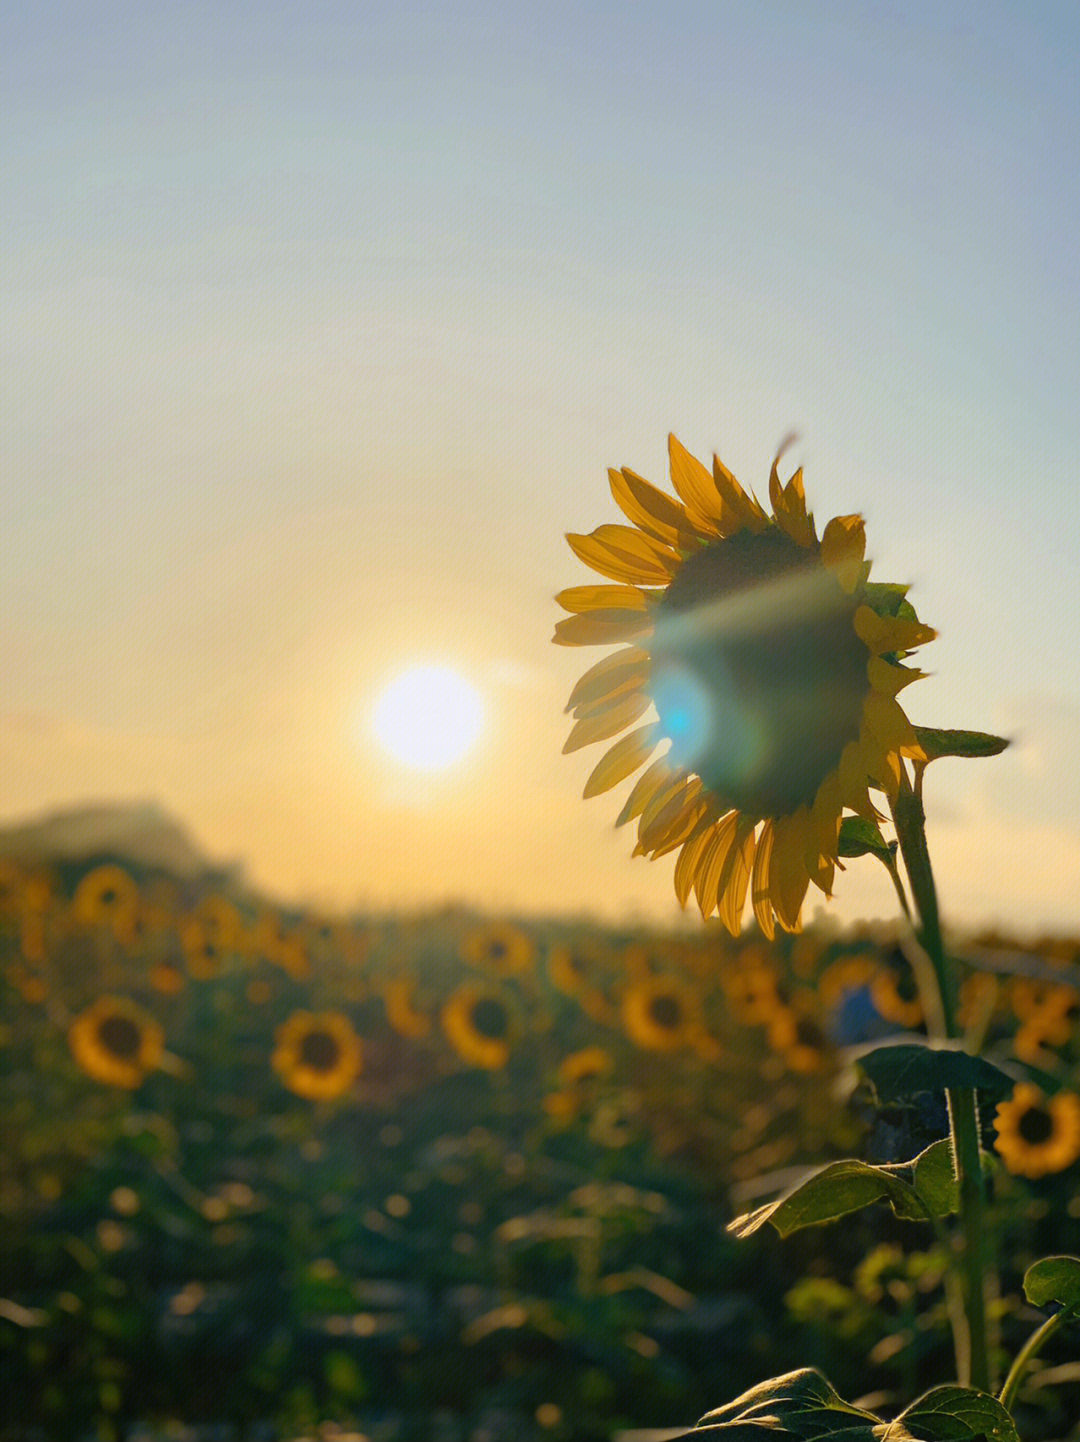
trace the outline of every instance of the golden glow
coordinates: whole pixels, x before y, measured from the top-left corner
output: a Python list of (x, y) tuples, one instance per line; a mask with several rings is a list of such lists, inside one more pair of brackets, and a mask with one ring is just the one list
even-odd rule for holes
[(476, 689), (458, 673), (444, 666), (426, 665), (412, 668), (396, 677), (380, 692), (372, 718), (373, 729), (380, 745), (390, 754), (409, 767), (430, 771), (441, 770), (462, 759), (475, 743), (483, 727), (484, 711), (482, 700)]

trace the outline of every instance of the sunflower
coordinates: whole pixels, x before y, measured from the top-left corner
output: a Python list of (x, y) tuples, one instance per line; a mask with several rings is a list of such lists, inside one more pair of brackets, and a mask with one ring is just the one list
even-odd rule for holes
[(417, 1009), (414, 1004), (415, 982), (409, 977), (395, 977), (386, 981), (381, 989), (387, 1019), (390, 1025), (400, 1036), (415, 1039), (427, 1036), (431, 1027), (431, 1021), (426, 1012)]
[(158, 1022), (148, 1013), (126, 998), (105, 995), (74, 1019), (68, 1031), (68, 1041), (74, 1059), (86, 1074), (96, 1080), (134, 1090), (161, 1061), (164, 1051), (164, 1033)]
[(139, 906), (139, 893), (137, 884), (125, 869), (115, 864), (105, 864), (94, 868), (83, 875), (74, 892), (72, 903), (75, 918), (86, 926), (108, 926), (120, 942), (129, 942), (134, 938)]
[(768, 1041), (773, 1050), (780, 1054), (790, 1070), (801, 1073), (815, 1073), (824, 1069), (828, 1056), (828, 1044), (823, 1032), (811, 1017), (790, 1006), (781, 1006), (774, 1015), (768, 1026)]
[(924, 1020), (923, 1009), (919, 996), (917, 983), (909, 968), (886, 965), (877, 971), (870, 983), (870, 997), (874, 1007), (881, 1017), (906, 1029), (918, 1027)]
[(362, 1063), (362, 1046), (348, 1018), (341, 1013), (331, 1012), (314, 1015), (305, 1011), (297, 1011), (278, 1027), (275, 1037), (276, 1045), (272, 1057), (272, 1065), (286, 1087), (303, 1098), (317, 1101), (334, 1099), (346, 1091), (360, 1072)]
[(602, 960), (595, 948), (587, 944), (571, 947), (559, 944), (552, 947), (547, 958), (547, 975), (554, 987), (564, 995), (575, 1000), (584, 1012), (594, 1020), (603, 1021), (608, 1018), (611, 1009), (607, 997), (594, 981), (600, 970)]
[(1070, 1092), (1059, 1092), (1049, 1099), (1032, 1083), (1018, 1083), (1010, 1099), (999, 1104), (994, 1125), (998, 1135), (997, 1148), (1009, 1172), (1034, 1179), (1065, 1170), (1080, 1157), (1080, 1096)]
[(473, 965), (494, 971), (502, 975), (519, 974), (529, 969), (533, 960), (533, 945), (527, 934), (510, 923), (502, 923), (471, 932), (465, 938), (463, 949), (465, 960)]
[(195, 980), (212, 980), (221, 974), (225, 960), (222, 948), (215, 938), (214, 929), (207, 926), (205, 922), (193, 917), (185, 921), (181, 930), (181, 943), (187, 972)]
[(693, 1045), (701, 1031), (699, 1000), (695, 991), (676, 977), (654, 976), (632, 985), (624, 994), (622, 1005), (622, 1020), (627, 1035), (638, 1045), (651, 1050), (670, 1051)]
[(643, 766), (665, 740), (670, 747), (642, 771), (618, 817), (618, 825), (638, 817), (636, 853), (656, 857), (678, 850), (674, 890), (685, 907), (692, 890), (704, 918), (716, 911), (730, 932), (738, 934), (748, 889), (758, 925), (772, 939), (776, 925), (795, 932), (810, 881), (830, 896), (844, 811), (875, 818), (870, 788), (896, 795), (904, 755), (919, 760), (925, 754), (895, 696), (921, 673), (900, 663), (910, 650), (934, 637), (904, 599), (905, 587), (869, 585), (863, 519), (855, 515), (833, 518), (818, 540), (812, 515), (807, 513), (801, 469), (782, 485), (775, 460), (770, 475), (770, 515), (715, 457), (712, 474), (671, 436), (669, 442), (671, 477), (678, 501), (627, 469), (609, 472), (613, 495), (634, 526), (607, 525), (567, 539), (578, 558), (617, 584), (571, 587), (556, 598), (571, 615), (556, 625), (555, 642), (570, 645), (622, 645), (579, 678), (567, 706), (576, 718), (564, 751), (614, 737), (641, 720), (652, 705), (658, 718), (629, 730), (607, 750), (586, 781), (585, 797), (605, 792)]
[(445, 1034), (462, 1059), (476, 1066), (491, 1070), (502, 1069), (509, 1060), (512, 1029), (511, 1014), (506, 1003), (497, 992), (477, 985), (467, 984), (458, 988), (448, 999), (442, 1008), (441, 1019)]
[(558, 1068), (558, 1080), (563, 1087), (578, 1087), (596, 1083), (611, 1072), (614, 1064), (610, 1053), (602, 1047), (594, 1045), (583, 1048), (564, 1057)]

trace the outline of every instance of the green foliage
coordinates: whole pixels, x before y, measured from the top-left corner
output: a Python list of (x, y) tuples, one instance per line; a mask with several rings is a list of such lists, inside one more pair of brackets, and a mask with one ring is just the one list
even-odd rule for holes
[(923, 1442), (996, 1442), (1020, 1442), (1015, 1425), (1010, 1415), (996, 1398), (975, 1388), (946, 1385), (934, 1388), (904, 1409), (895, 1420), (879, 1433), (879, 1442), (906, 1442), (911, 1437)]
[(1025, 1273), (1023, 1281), (1024, 1294), (1031, 1304), (1038, 1307), (1045, 1307), (1055, 1303), (1066, 1309), (1080, 1307), (1080, 1258), (1073, 1256), (1055, 1256), (1041, 1259), (1030, 1266)]
[(1004, 751), (1010, 743), (1008, 739), (982, 732), (966, 730), (946, 730), (915, 726), (915, 734), (927, 757), (927, 763), (943, 757), (963, 757), (970, 758), (991, 757)]
[(902, 1101), (923, 1093), (943, 1093), (951, 1089), (974, 1088), (995, 1102), (1009, 1095), (1015, 1085), (1014, 1078), (982, 1057), (970, 1055), (955, 1045), (906, 1044), (878, 1047), (856, 1057), (856, 1067), (870, 1084), (879, 1104)]

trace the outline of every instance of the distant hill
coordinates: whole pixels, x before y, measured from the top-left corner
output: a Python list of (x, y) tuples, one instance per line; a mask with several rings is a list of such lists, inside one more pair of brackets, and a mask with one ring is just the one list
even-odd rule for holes
[(238, 883), (241, 879), (240, 865), (214, 863), (197, 846), (182, 826), (155, 803), (89, 805), (56, 811), (39, 818), (0, 828), (0, 857), (26, 864), (36, 864), (108, 854), (147, 868), (166, 871), (180, 879), (196, 878), (208, 873), (225, 874)]

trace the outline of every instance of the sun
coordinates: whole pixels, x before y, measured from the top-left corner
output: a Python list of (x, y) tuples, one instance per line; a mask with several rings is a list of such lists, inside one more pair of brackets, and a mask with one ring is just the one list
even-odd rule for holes
[(484, 724), (484, 708), (479, 692), (463, 676), (448, 667), (437, 665), (423, 665), (410, 668), (388, 683), (378, 696), (372, 716), (373, 731), (381, 746), (397, 760), (414, 769), (429, 771), (443, 770), (463, 758), (477, 740)]

